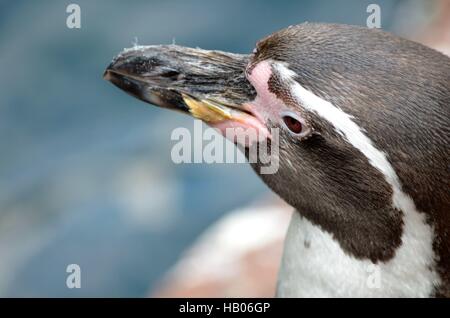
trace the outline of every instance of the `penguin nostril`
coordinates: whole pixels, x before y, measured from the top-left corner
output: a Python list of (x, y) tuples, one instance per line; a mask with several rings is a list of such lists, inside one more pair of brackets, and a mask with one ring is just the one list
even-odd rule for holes
[(174, 70), (168, 70), (161, 74), (163, 77), (170, 78), (177, 78), (181, 75), (180, 74), (178, 71)]
[(292, 133), (299, 134), (302, 132), (303, 128), (303, 127), (302, 123), (298, 120), (290, 116), (284, 116), (283, 119), (284, 122), (287, 127)]

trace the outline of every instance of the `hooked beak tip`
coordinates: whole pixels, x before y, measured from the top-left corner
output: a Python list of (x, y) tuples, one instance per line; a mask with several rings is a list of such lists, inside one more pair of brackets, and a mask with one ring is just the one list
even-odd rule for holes
[(107, 81), (111, 81), (111, 77), (112, 79), (110, 72), (109, 67), (104, 71), (103, 75), (103, 79)]

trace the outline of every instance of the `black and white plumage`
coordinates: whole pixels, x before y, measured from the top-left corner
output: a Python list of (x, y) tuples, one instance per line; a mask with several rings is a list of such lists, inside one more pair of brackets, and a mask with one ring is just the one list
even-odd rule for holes
[[(277, 173), (261, 175), (265, 183), (298, 211), (293, 217), (287, 235), (277, 291), (278, 296), (450, 296), (450, 194), (449, 190), (450, 94), (450, 59), (432, 49), (381, 31), (343, 25), (303, 24), (279, 31), (260, 41), (252, 55), (242, 55), (173, 46), (152, 46), (135, 48), (120, 54), (107, 69), (105, 77), (124, 90), (147, 102), (187, 112), (201, 118), (203, 113), (193, 108), (192, 100), (218, 104), (239, 113), (239, 125), (255, 127), (264, 135), (276, 128), (280, 130), (279, 169)], [(221, 128), (235, 125), (236, 119), (211, 121), (205, 119), (211, 126)], [(260, 165), (253, 164), (256, 172)]]

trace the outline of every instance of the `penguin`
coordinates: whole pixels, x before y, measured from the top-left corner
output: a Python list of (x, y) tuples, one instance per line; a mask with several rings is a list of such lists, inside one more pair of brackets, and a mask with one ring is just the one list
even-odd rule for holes
[[(278, 170), (271, 174), (260, 173), (264, 157), (250, 164), (268, 187), (295, 209), (286, 235), (276, 291), (278, 297), (450, 297), (450, 147), (450, 58), (432, 49), (381, 30), (346, 25), (313, 23), (303, 23), (276, 32), (260, 40), (251, 54), (237, 54), (171, 45), (140, 46), (125, 50), (115, 57), (104, 73), (104, 78), (133, 96), (151, 104), (187, 113), (224, 132), (226, 128), (253, 128), (261, 138), (249, 144), (239, 145), (246, 152), (266, 141), (272, 147), (277, 147)], [(276, 130), (279, 140), (275, 146), (272, 136)]]

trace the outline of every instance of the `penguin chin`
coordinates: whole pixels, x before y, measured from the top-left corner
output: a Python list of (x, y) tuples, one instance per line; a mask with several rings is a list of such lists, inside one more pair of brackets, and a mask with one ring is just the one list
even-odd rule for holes
[(267, 128), (250, 116), (247, 116), (248, 118), (242, 121), (232, 120), (228, 120), (213, 124), (208, 124), (212, 127), (219, 130), (222, 135), (229, 140), (238, 145), (246, 148), (250, 148), (253, 145), (264, 141), (272, 138)]
[(271, 138), (271, 134), (266, 126), (259, 118), (248, 111), (242, 106), (221, 103), (215, 100), (207, 99), (199, 100), (183, 94), (184, 101), (189, 108), (189, 111), (193, 117), (200, 119), (213, 128), (218, 129), (222, 135), (231, 141), (247, 148), (252, 144), (264, 141)]

